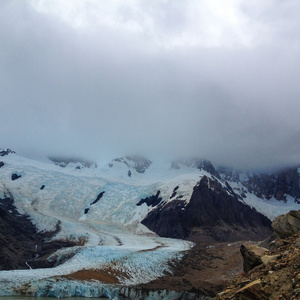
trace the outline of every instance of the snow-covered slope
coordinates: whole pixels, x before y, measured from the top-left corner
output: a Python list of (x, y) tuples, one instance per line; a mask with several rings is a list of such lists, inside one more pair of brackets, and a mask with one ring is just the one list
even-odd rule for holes
[[(39, 162), (20, 157), (15, 154), (11, 154), (1, 158), (5, 165), (1, 168), (0, 197), (4, 197), (5, 194), (12, 195), (16, 206), (20, 213), (27, 214), (40, 230), (50, 230), (54, 228), (58, 220), (62, 222), (62, 229), (61, 234), (66, 235), (78, 230), (78, 224), (83, 228), (94, 226), (98, 230), (105, 231), (108, 225), (110, 233), (116, 232), (149, 233), (149, 229), (139, 224), (151, 208), (144, 204), (137, 207), (139, 200), (156, 193), (159, 189), (162, 201), (171, 201), (174, 188), (178, 186), (177, 193), (183, 201), (189, 201), (193, 188), (199, 180), (201, 175), (210, 175), (204, 171), (200, 172), (198, 169), (185, 167), (179, 170), (174, 170), (163, 164), (156, 165), (152, 164), (144, 174), (135, 173), (130, 178), (127, 173), (128, 168), (116, 164), (113, 168), (105, 166), (99, 169), (89, 169), (61, 168), (54, 165)], [(12, 181), (13, 173), (20, 177)], [(72, 227), (76, 225), (76, 230)]]

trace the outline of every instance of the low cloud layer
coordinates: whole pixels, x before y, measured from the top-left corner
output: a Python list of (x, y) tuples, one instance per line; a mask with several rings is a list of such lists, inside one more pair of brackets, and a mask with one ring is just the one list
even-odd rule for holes
[(129, 153), (143, 153), (151, 158), (156, 157), (198, 156), (205, 157), (216, 163), (241, 168), (268, 168), (300, 162), (300, 129), (299, 125), (300, 105), (300, 43), (299, 39), (300, 19), (300, 3), (296, 1), (253, 1), (249, 4), (233, 0), (224, 5), (222, 1), (141, 1), (94, 1), (90, 0), (74, 1), (10, 1), (0, 2), (0, 125), (1, 147), (11, 147), (23, 155), (52, 154), (74, 155), (102, 161)]

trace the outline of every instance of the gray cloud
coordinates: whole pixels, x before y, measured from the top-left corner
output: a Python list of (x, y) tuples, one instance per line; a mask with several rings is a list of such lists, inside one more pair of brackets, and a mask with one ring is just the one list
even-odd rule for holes
[(230, 165), (241, 168), (263, 168), (300, 162), (300, 136), (299, 129), (300, 63), (298, 30), (300, 23), (298, 2), (290, 1), (264, 5), (258, 2), (253, 5), (233, 6), (238, 22), (237, 26), (225, 15), (220, 24), (217, 16), (214, 21), (217, 28), (226, 22), (224, 31), (209, 38), (209, 21), (202, 12), (202, 20), (196, 22), (192, 13), (196, 8), (201, 12), (201, 4), (205, 9), (205, 1), (198, 4), (193, 1), (151, 2), (143, 1), (124, 6), (124, 2), (106, 15), (97, 14), (94, 1), (81, 1), (89, 22), (81, 26), (72, 22), (67, 18), (37, 8), (36, 4), (52, 3), (35, 1), (2, 1), (0, 12), (0, 134), (2, 147), (10, 147), (27, 155), (31, 153), (79, 155), (99, 160), (134, 152), (140, 152), (150, 156), (204, 156), (219, 164)]

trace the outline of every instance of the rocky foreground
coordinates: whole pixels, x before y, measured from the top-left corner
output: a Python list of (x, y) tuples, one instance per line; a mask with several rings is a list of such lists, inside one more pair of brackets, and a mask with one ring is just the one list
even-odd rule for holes
[(243, 270), (243, 260), (240, 252), (241, 242), (231, 244), (223, 243), (216, 244), (213, 246), (205, 246), (198, 244), (186, 253), (182, 260), (172, 265), (173, 274), (166, 274), (166, 276), (145, 284), (137, 286), (144, 291), (158, 290), (181, 291), (186, 291), (185, 298), (179, 298), (182, 299), (202, 299), (203, 295), (209, 299), (221, 291), (230, 284), (231, 280), (239, 275)]
[(272, 225), (274, 232), (268, 239), (259, 243), (244, 242), (226, 243), (218, 243), (210, 246), (197, 244), (194, 248), (187, 252), (181, 261), (173, 265), (173, 274), (168, 274), (164, 277), (138, 287), (144, 291), (159, 290), (169, 290), (180, 291), (185, 290), (187, 293), (184, 299), (204, 299), (199, 295), (204, 295), (205, 299), (226, 300), (293, 300), (300, 299), (300, 211), (292, 211), (285, 215), (280, 216), (273, 221)]
[(227, 289), (219, 294), (215, 299), (222, 300), (230, 299), (235, 300), (270, 300), (268, 299), (277, 300), (293, 300), (300, 299), (300, 211), (292, 211), (287, 214), (276, 218), (272, 224), (273, 228), (277, 235), (262, 244), (262, 246), (267, 246), (267, 248), (248, 244), (242, 246), (241, 250), (244, 260), (244, 272), (239, 275), (227, 288)]

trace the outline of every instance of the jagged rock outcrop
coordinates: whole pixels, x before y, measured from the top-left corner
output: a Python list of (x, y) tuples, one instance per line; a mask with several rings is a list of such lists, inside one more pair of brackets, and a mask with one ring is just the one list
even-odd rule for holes
[(242, 182), (248, 188), (249, 192), (253, 193), (259, 197), (269, 199), (273, 197), (278, 200), (286, 201), (286, 195), (288, 194), (295, 198), (296, 200), (300, 199), (300, 179), (299, 168), (296, 167), (269, 174), (253, 174), (249, 176), (248, 180)]
[(151, 206), (153, 207), (159, 204), (162, 199), (163, 198), (159, 197), (160, 193), (159, 189), (156, 194), (142, 199), (135, 205), (140, 206), (144, 203), (148, 204), (147, 205), (147, 206)]
[(258, 279), (256, 280), (251, 282), (247, 284), (236, 292), (236, 295), (242, 299), (247, 300), (251, 300), (259, 298), (261, 300), (269, 300), (268, 293), (266, 293), (262, 287), (262, 283), (260, 279)]
[(16, 152), (10, 149), (5, 149), (7, 150), (3, 149), (0, 149), (0, 156), (5, 156), (11, 154), (16, 153)]
[(291, 211), (288, 213), (284, 215), (279, 216), (272, 222), (272, 226), (274, 230), (280, 238), (286, 238), (300, 231), (300, 210), (296, 211)]
[(269, 259), (248, 272), (247, 274), (243, 273), (224, 291), (218, 295), (215, 299), (220, 300), (225, 300), (229, 299), (236, 300), (244, 299), (249, 300), (262, 300), (260, 299), (285, 300), (300, 299), (300, 234), (298, 233), (283, 240), (280, 246), (273, 250), (265, 253), (267, 254), (262, 257), (263, 262), (267, 256)]
[(246, 239), (250, 239), (255, 240), (262, 239), (271, 234), (271, 221), (260, 213), (239, 201), (237, 196), (232, 194), (232, 192), (227, 190), (217, 179), (213, 179), (203, 176), (197, 186), (195, 186), (189, 204), (181, 200), (176, 200), (166, 203), (162, 203), (149, 213), (147, 217), (141, 222), (151, 230), (164, 237), (180, 238), (187, 239), (194, 241), (210, 242), (215, 241), (234, 241)]
[(240, 249), (241, 253), (243, 257), (243, 264), (244, 272), (248, 272), (255, 267), (263, 263), (262, 258), (262, 257), (268, 250), (265, 248), (261, 247), (251, 244), (243, 244)]
[(203, 170), (220, 179), (221, 178), (219, 174), (210, 161), (208, 160), (203, 159), (198, 165), (197, 168), (201, 170)]
[(280, 201), (286, 202), (289, 195), (295, 199), (295, 202), (300, 203), (300, 168), (295, 167), (291, 167), (284, 170), (277, 171), (266, 173), (248, 173), (242, 172), (228, 168), (224, 167), (220, 167), (216, 170), (223, 180), (235, 182), (239, 183), (247, 189), (242, 188), (241, 194), (246, 195), (247, 192), (253, 193), (258, 197), (268, 199), (274, 198)]
[(249, 256), (253, 256), (251, 261), (255, 261), (255, 264), (252, 264), (251, 269), (244, 269), (248, 273), (243, 273), (224, 291), (215, 298), (221, 300), (228, 300), (226, 299), (238, 300), (242, 299), (251, 300), (269, 299), (280, 300), (300, 299), (300, 229), (298, 222), (300, 214), (300, 211), (292, 211), (285, 215), (276, 218), (272, 225), (277, 234), (279, 233), (280, 239), (276, 238), (276, 242), (268, 252), (263, 248), (252, 245), (242, 246), (241, 250), (244, 260), (244, 265), (249, 262)]
[(99, 193), (96, 198), (90, 205), (94, 205), (95, 204), (102, 198), (105, 193), (105, 191), (103, 191)]
[(18, 173), (13, 173), (11, 176), (11, 180), (13, 181), (18, 179), (21, 178), (21, 175), (16, 174)]

